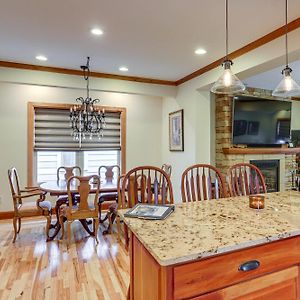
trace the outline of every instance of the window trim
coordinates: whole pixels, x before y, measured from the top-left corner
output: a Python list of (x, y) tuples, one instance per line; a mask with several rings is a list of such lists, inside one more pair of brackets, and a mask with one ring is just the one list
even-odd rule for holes
[[(69, 110), (74, 104), (47, 103), (46, 103), (28, 102), (27, 107), (27, 185), (32, 186), (35, 184), (34, 179), (34, 169), (35, 165), (34, 154), (34, 121), (35, 109), (62, 109)], [(126, 173), (126, 108), (122, 107), (101, 106), (97, 106), (101, 111), (103, 108), (108, 112), (120, 112), (121, 128), (121, 153), (120, 157), (121, 161), (121, 174)]]

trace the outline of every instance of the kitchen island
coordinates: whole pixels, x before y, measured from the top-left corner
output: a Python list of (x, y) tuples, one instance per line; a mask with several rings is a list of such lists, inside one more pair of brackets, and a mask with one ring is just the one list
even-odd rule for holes
[(124, 218), (121, 210), (120, 214), (130, 229), (130, 271), (131, 275), (130, 286), (130, 298), (135, 300), (184, 299), (300, 299), (300, 279), (299, 275), (300, 257), (300, 192), (285, 192), (266, 194), (266, 207), (262, 210), (250, 209), (248, 197), (240, 197), (181, 204), (176, 205), (175, 212), (164, 221), (154, 221), (130, 218)]

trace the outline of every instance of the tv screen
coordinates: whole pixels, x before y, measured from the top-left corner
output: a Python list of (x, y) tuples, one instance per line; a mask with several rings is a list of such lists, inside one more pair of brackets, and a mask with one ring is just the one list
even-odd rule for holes
[(285, 101), (265, 99), (245, 96), (234, 96), (233, 115), (233, 145), (244, 144), (250, 146), (278, 145), (290, 142), (291, 138), (290, 134), (291, 114), (291, 102)]

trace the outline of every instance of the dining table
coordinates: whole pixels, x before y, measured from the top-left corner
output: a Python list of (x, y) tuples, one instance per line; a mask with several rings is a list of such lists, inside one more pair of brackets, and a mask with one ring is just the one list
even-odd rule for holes
[[(55, 229), (53, 235), (48, 237), (47, 241), (52, 241), (56, 237), (60, 230), (61, 226), (59, 220), (59, 210), (62, 205), (68, 205), (68, 200), (67, 195), (68, 193), (67, 184), (67, 180), (52, 180), (50, 181), (46, 181), (39, 184), (39, 187), (41, 190), (50, 194), (50, 196), (54, 196), (58, 197), (55, 206), (55, 212), (57, 219), (56, 223), (50, 225), (50, 229)], [(106, 193), (117, 193), (117, 181), (113, 181), (109, 182), (101, 180), (100, 187), (99, 195)], [(75, 194), (78, 193), (78, 185), (79, 187), (78, 181), (74, 180), (70, 185), (70, 190), (73, 195), (77, 195)], [(90, 222), (85, 219), (80, 220), (80, 221), (86, 231), (91, 235), (93, 235), (93, 233), (88, 226)], [(91, 182), (89, 187), (91, 188), (90, 193), (96, 193), (96, 185)], [(104, 233), (110, 232), (110, 228), (107, 228)], [(67, 197), (59, 197), (60, 196), (65, 196)]]

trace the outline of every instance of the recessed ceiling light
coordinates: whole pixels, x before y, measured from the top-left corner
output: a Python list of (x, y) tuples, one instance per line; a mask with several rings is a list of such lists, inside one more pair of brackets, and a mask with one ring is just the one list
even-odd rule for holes
[(206, 50), (202, 48), (199, 48), (195, 50), (195, 54), (200, 55), (206, 54), (208, 52)]
[(91, 33), (94, 35), (102, 35), (103, 33), (103, 31), (99, 28), (93, 28), (92, 30), (91, 28)]
[(43, 55), (38, 55), (37, 54), (36, 59), (42, 61), (47, 61), (47, 57)]
[(119, 70), (123, 72), (127, 72), (128, 70), (129, 69), (125, 66), (121, 66), (120, 68), (119, 66)]

